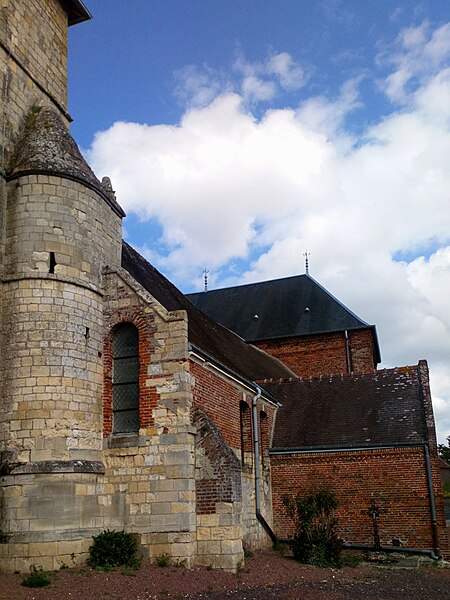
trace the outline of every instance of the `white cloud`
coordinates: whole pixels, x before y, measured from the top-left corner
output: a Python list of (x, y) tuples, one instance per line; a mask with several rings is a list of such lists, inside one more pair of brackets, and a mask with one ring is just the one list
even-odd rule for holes
[(227, 90), (231, 89), (231, 85), (223, 74), (213, 70), (208, 65), (204, 65), (201, 69), (194, 65), (188, 65), (176, 73), (176, 83), (175, 94), (186, 106), (193, 107), (204, 107), (213, 101), (215, 97)]
[(279, 79), (280, 85), (285, 89), (299, 89), (305, 84), (305, 74), (303, 69), (300, 64), (296, 63), (288, 53), (283, 52), (281, 53), (271, 55), (266, 61), (265, 68), (268, 74), (275, 74)]
[[(361, 104), (358, 79), (343, 83), (338, 98), (313, 97), (295, 108), (269, 109), (257, 120), (247, 102), (269, 99), (283, 86), (304, 84), (304, 76), (288, 54), (272, 55), (261, 63), (251, 64), (240, 57), (236, 67), (242, 78), (234, 93), (220, 79), (198, 77), (195, 69), (187, 72), (192, 101), (178, 126), (148, 126), (120, 122), (96, 136), (89, 157), (98, 175), (109, 175), (125, 210), (159, 222), (168, 253), (159, 255), (148, 239), (146, 255), (183, 287), (197, 281), (205, 265), (211, 270), (210, 283), (218, 279), (218, 271), (225, 265), (232, 274), (234, 261), (248, 260), (248, 267), (244, 274), (241, 268), (222, 283), (253, 281), (302, 272), (304, 250), (310, 249), (310, 272), (362, 318), (377, 325), (385, 365), (415, 364), (420, 358), (429, 358), (438, 428), (442, 440), (450, 431), (450, 312), (447, 307), (450, 290), (450, 73), (445, 63), (450, 52), (450, 25), (431, 31), (428, 25), (404, 31), (397, 41), (395, 55), (390, 61), (392, 71), (386, 74), (383, 85), (388, 97), (403, 105), (353, 139), (345, 130), (346, 117)], [(399, 255), (409, 259), (402, 262), (394, 258)]]
[(394, 65), (395, 70), (388, 75), (382, 84), (383, 89), (391, 100), (402, 104), (408, 103), (410, 92), (421, 85), (426, 84), (429, 78), (438, 70), (444, 67), (450, 56), (450, 23), (442, 26), (432, 32), (428, 23), (424, 23), (420, 26), (408, 28), (402, 31), (395, 42), (394, 49), (390, 46), (377, 56), (380, 64)]
[(358, 108), (362, 107), (362, 103), (359, 98), (358, 87), (362, 77), (357, 78), (347, 81), (341, 86), (339, 97), (337, 99), (331, 100), (323, 96), (316, 97), (309, 99), (302, 104), (297, 113), (298, 118), (306, 124), (311, 129), (315, 131), (320, 131), (333, 138), (336, 131), (340, 129), (349, 113)]

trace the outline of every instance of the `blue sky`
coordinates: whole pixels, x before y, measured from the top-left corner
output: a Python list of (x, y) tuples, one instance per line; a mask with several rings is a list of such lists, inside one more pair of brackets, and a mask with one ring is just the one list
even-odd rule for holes
[[(286, 52), (302, 64), (309, 78), (305, 87), (279, 96), (271, 102), (271, 106), (297, 106), (302, 99), (318, 94), (337, 95), (343, 81), (368, 72), (382, 72), (382, 65), (375, 66), (375, 58), (379, 52), (387, 51), (402, 28), (416, 26), (426, 22), (433, 26), (445, 23), (450, 16), (448, 0), (436, 0), (421, 2), (382, 0), (159, 0), (87, 0), (86, 5), (93, 16), (93, 21), (70, 28), (69, 81), (69, 104), (75, 118), (73, 133), (81, 146), (88, 147), (96, 130), (105, 129), (118, 119), (153, 124), (177, 124), (185, 107), (176, 95), (177, 73), (188, 65), (207, 66), (230, 76), (237, 53), (243, 53), (249, 62), (260, 62), (269, 53)], [(363, 84), (365, 107), (352, 116), (351, 126), (360, 127), (389, 112), (389, 106), (381, 93), (377, 92), (375, 81), (369, 79)]]
[(208, 267), (210, 288), (303, 273), (304, 249), (310, 251), (310, 273), (363, 319), (377, 325), (384, 366), (415, 364), (421, 358), (429, 359), (435, 408), (441, 440), (450, 430), (450, 160), (450, 4), (446, 1), (338, 0), (239, 0), (85, 0), (94, 20), (69, 29), (69, 109), (73, 116), (72, 133), (99, 177), (109, 175), (126, 214), (123, 236), (184, 291), (202, 290), (202, 269)]

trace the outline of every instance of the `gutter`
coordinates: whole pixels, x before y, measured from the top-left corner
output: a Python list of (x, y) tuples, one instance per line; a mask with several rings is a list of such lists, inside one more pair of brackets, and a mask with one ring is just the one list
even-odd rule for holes
[[(412, 548), (390, 547), (376, 547), (371, 545), (357, 544), (350, 544), (344, 543), (342, 547), (352, 549), (360, 549), (385, 552), (402, 552), (416, 554), (426, 555), (435, 560), (439, 560), (442, 558), (439, 550), (439, 542), (437, 520), (430, 459), (429, 449), (429, 445), (427, 441), (418, 441), (414, 442), (399, 442), (390, 444), (378, 445), (335, 447), (330, 446), (314, 447), (290, 448), (280, 448), (270, 450), (270, 455), (316, 454), (322, 453), (341, 452), (349, 452), (388, 449), (395, 449), (405, 447), (423, 447), (430, 509), (430, 516), (434, 548), (433, 550), (425, 550)], [(286, 543), (290, 540), (280, 539), (280, 542)]]
[(222, 363), (216, 359), (193, 344), (189, 342), (189, 354), (198, 358), (206, 366), (210, 367), (219, 373), (223, 375), (241, 386), (246, 388), (253, 393), (260, 391), (262, 396), (262, 391), (264, 389), (264, 396), (263, 394), (264, 399), (278, 407), (282, 406), (282, 403), (273, 396), (265, 389), (261, 388), (253, 381), (247, 379), (238, 373), (227, 367)]
[(324, 445), (322, 446), (306, 446), (290, 448), (275, 448), (270, 450), (270, 455), (276, 455), (307, 454), (323, 453), (336, 452), (349, 452), (371, 450), (394, 449), (405, 447), (422, 447), (428, 444), (427, 442), (421, 441), (416, 441), (412, 442), (399, 442), (387, 444), (377, 445), (343, 446)]

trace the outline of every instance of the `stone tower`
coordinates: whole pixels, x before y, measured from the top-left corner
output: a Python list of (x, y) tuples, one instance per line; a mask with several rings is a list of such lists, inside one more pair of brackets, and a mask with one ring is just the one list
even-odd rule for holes
[(103, 360), (102, 269), (119, 267), (121, 254), (121, 220), (124, 215), (109, 186), (99, 182), (82, 157), (67, 128), (70, 118), (67, 109), (67, 26), (90, 18), (80, 0), (1, 0), (0, 23), (0, 88), (2, 96), (0, 122), (0, 176), (1, 308), (2, 336), (1, 342), (0, 475), (0, 563), (4, 568), (21, 570), (34, 563), (49, 568), (59, 566), (50, 557), (77, 554), (84, 551), (95, 523), (91, 506), (94, 501), (92, 490), (104, 468), (102, 461), (102, 398)]

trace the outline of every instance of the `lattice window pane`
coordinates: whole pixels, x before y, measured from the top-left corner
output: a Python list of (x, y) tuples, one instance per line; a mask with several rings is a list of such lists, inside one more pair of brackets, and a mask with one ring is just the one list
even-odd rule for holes
[(113, 388), (113, 411), (118, 411), (132, 409), (138, 409), (139, 405), (139, 388), (137, 383), (125, 383), (127, 384), (115, 385)]
[(135, 432), (139, 430), (139, 366), (138, 331), (134, 325), (128, 323), (122, 325), (114, 331), (113, 342), (113, 395), (112, 399), (113, 417), (113, 433), (119, 433)]
[(139, 416), (138, 411), (135, 410), (131, 411), (125, 411), (114, 414), (114, 424), (113, 433), (126, 433), (135, 432), (139, 430)]
[(119, 358), (133, 356), (137, 356), (138, 352), (138, 332), (135, 326), (131, 324), (124, 324), (115, 331), (113, 342), (113, 358)]
[(138, 357), (132, 357), (130, 358), (119, 358), (115, 359), (114, 363), (113, 376), (113, 384), (122, 384), (132, 382), (137, 382), (139, 375), (139, 364)]

